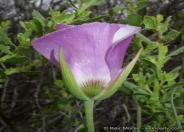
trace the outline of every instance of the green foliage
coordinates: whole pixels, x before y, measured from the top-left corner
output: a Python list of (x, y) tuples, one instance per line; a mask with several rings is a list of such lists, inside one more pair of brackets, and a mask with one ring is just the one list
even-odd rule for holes
[(157, 32), (158, 39), (160, 40), (157, 40), (163, 42), (167, 43), (176, 39), (180, 34), (181, 33), (177, 31), (172, 29), (169, 29), (170, 23), (171, 21), (171, 17), (166, 18), (165, 22), (164, 19), (165, 18), (161, 15), (157, 15), (156, 17), (152, 16), (144, 16), (144, 18), (143, 22), (145, 26), (145, 29), (152, 30), (150, 31)]
[[(167, 43), (172, 41), (178, 37), (180, 33), (172, 29), (169, 29), (170, 25), (171, 18), (169, 17), (164, 21), (163, 15), (157, 15), (156, 17), (152, 16), (144, 16), (143, 22), (146, 30), (151, 31), (156, 35), (155, 41), (153, 41), (141, 34), (137, 34), (135, 41), (135, 50), (139, 47), (144, 46), (145, 47), (144, 51), (141, 56), (136, 70), (132, 76), (135, 83), (128, 82), (123, 85), (128, 88), (133, 92), (135, 97), (139, 104), (143, 109), (142, 113), (152, 118), (152, 121), (145, 125), (144, 126), (160, 127), (164, 126), (171, 127), (175, 127), (182, 128), (176, 124), (175, 119), (178, 118), (179, 122), (184, 123), (179, 117), (182, 116), (182, 113), (178, 113), (178, 115), (173, 115), (173, 109), (177, 109), (179, 107), (171, 104), (171, 93), (174, 88), (180, 87), (175, 93), (174, 96), (176, 97), (172, 100), (175, 104), (179, 100), (183, 100), (184, 89), (181, 89), (182, 84), (176, 80), (179, 76), (179, 70), (165, 71), (164, 68), (167, 63), (171, 60), (173, 56), (183, 53), (183, 46), (169, 53)], [(184, 105), (183, 101), (182, 102), (180, 105)]]
[(141, 25), (142, 21), (142, 17), (139, 15), (135, 14), (132, 14), (128, 15), (128, 16), (125, 20), (125, 22), (129, 24), (134, 26), (138, 26)]
[(141, 10), (145, 8), (148, 4), (148, 0), (125, 0), (125, 12), (126, 10), (127, 14), (131, 15), (129, 14), (136, 14)]
[(151, 16), (144, 16), (144, 21), (143, 21), (146, 29), (153, 29), (153, 30), (157, 29), (157, 21), (155, 17)]
[[(43, 69), (48, 69), (53, 75), (53, 80), (55, 83), (55, 85), (51, 87), (48, 87), (48, 82), (41, 83), (41, 89), (44, 89), (39, 96), (46, 98), (55, 102), (50, 104), (45, 108), (41, 111), (45, 114), (52, 115), (60, 114), (60, 110), (66, 115), (62, 116), (62, 121), (65, 122), (67, 121), (69, 116), (77, 114), (76, 108), (73, 107), (74, 102), (69, 94), (65, 91), (65, 85), (63, 85), (63, 80), (57, 80), (55, 70), (50, 70), (52, 69), (47, 67), (48, 63), (44, 58), (34, 51), (31, 45), (32, 41), (37, 38), (43, 35), (56, 30), (55, 28), (58, 23), (69, 24), (80, 24), (92, 21), (97, 21), (105, 16), (92, 17), (92, 13), (89, 9), (93, 6), (103, 3), (96, 0), (89, 1), (85, 1), (81, 0), (79, 3), (79, 7), (75, 7), (73, 3), (71, 3), (73, 10), (72, 12), (65, 10), (62, 11), (50, 9), (48, 13), (49, 16), (46, 18), (38, 11), (34, 10), (32, 13), (32, 19), (25, 21), (20, 21), (18, 25), (22, 28), (17, 34), (13, 34), (13, 36), (10, 36), (9, 32), (11, 32), (11, 22), (7, 21), (3, 22), (0, 22), (0, 88), (3, 88), (8, 80), (12, 75), (17, 74), (27, 76), (32, 78), (36, 78), (43, 79), (45, 78)], [(31, 119), (29, 119), (29, 122), (33, 128), (37, 128), (41, 127), (42, 123), (40, 120), (40, 117), (35, 116), (32, 112)], [(76, 118), (71, 124), (70, 126), (76, 127), (79, 125), (83, 125), (80, 120)], [(36, 108), (39, 102), (34, 104)], [(65, 127), (59, 124), (57, 127)], [(81, 127), (82, 130), (85, 127)], [(53, 85), (51, 81), (49, 82)]]
[(59, 11), (55, 11), (51, 9), (50, 8), (50, 12), (49, 13), (51, 17), (50, 18), (49, 22), (48, 23), (48, 27), (52, 29), (53, 31), (55, 28), (56, 24), (60, 23), (64, 23), (68, 24), (72, 23), (73, 19), (75, 18), (75, 14), (68, 13), (65, 11), (61, 12)]
[[(11, 37), (16, 37), (16, 36), (9, 36), (8, 32), (8, 28), (10, 31), (10, 23), (9, 21), (3, 22), (1, 22), (0, 27), (0, 51), (1, 49), (0, 56), (0, 61), (1, 65), (0, 70), (0, 77), (4, 79), (1, 80), (4, 80), (10, 76), (10, 75), (20, 73), (29, 73), (31, 72), (33, 68), (41, 66), (43, 60), (38, 58), (38, 59), (33, 60), (31, 59), (34, 52), (33, 51), (32, 46), (31, 48), (32, 35), (36, 33), (36, 36), (40, 36), (44, 34), (45, 33), (46, 19), (37, 11), (33, 11), (33, 19), (29, 21), (25, 22), (20, 22), (21, 27), (22, 25), (23, 31), (17, 34), (17, 43), (12, 42)], [(3, 86), (4, 81), (1, 81), (1, 86)]]
[(4, 82), (6, 81), (6, 76), (4, 72), (4, 69), (6, 69), (6, 64), (5, 66), (4, 62), (10, 58), (11, 58), (11, 57), (13, 54), (11, 50), (13, 47), (14, 49), (14, 46), (11, 40), (8, 36), (8, 33), (7, 32), (10, 26), (10, 22), (8, 21), (4, 21), (6, 22), (1, 22), (0, 25), (0, 66), (1, 64), (0, 71), (0, 87), (2, 87)]
[(165, 36), (164, 41), (169, 42), (175, 40), (180, 34), (181, 33), (175, 30), (172, 30), (168, 32)]
[(171, 20), (171, 17), (169, 17), (163, 22), (164, 19), (162, 15), (157, 15), (156, 17), (152, 16), (144, 16), (144, 18), (143, 22), (145, 26), (146, 29), (149, 29), (154, 30), (158, 32), (164, 33), (168, 30), (169, 24)]
[(148, 0), (125, 0), (125, 4), (123, 12), (124, 11), (127, 15), (127, 16), (123, 21), (128, 24), (136, 26), (140, 26), (142, 23), (142, 19), (143, 19), (141, 15), (138, 13), (141, 11), (148, 5)]
[(184, 53), (184, 46), (181, 47), (175, 50), (168, 55), (171, 57), (176, 56), (182, 53)]
[(78, 1), (80, 4), (80, 6), (77, 10), (78, 15), (80, 15), (84, 13), (88, 13), (86, 12), (90, 13), (89, 9), (87, 12), (86, 10), (93, 6), (98, 5), (104, 2), (104, 0), (78, 0)]

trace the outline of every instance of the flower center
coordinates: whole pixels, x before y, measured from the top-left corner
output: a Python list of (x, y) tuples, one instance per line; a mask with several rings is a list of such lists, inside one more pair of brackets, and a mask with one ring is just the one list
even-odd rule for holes
[(96, 80), (90, 79), (92, 80), (88, 80), (83, 83), (81, 87), (81, 88), (86, 95), (90, 98), (92, 98), (100, 93), (101, 91), (104, 87), (104, 81), (102, 80)]

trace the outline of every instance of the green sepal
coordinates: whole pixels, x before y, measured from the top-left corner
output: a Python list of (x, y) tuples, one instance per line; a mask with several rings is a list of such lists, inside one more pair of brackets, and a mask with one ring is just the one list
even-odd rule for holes
[(67, 63), (64, 58), (64, 56), (62, 52), (62, 48), (61, 50), (60, 48), (59, 53), (60, 67), (62, 75), (68, 91), (73, 95), (79, 99), (84, 100), (89, 100), (89, 99), (83, 92), (80, 88), (76, 81), (75, 80), (71, 71)]
[(101, 93), (94, 97), (94, 100), (102, 100), (107, 98), (111, 96), (120, 88), (123, 83), (127, 78), (133, 68), (137, 61), (143, 49), (142, 47), (133, 59), (124, 69), (116, 79), (110, 83), (110, 85), (102, 91), (101, 92)]

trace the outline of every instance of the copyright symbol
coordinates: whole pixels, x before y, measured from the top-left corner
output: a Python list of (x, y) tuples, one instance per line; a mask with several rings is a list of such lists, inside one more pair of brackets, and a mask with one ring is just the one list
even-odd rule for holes
[(102, 129), (107, 130), (108, 130), (108, 127), (105, 127)]

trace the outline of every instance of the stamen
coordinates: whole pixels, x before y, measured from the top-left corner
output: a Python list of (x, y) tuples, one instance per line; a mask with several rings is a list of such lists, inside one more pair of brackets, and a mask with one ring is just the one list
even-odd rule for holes
[(95, 96), (100, 93), (100, 92), (104, 87), (104, 81), (102, 80), (98, 80), (90, 79), (92, 80), (88, 80), (84, 82), (81, 86), (81, 88), (84, 92), (89, 98), (93, 98)]

